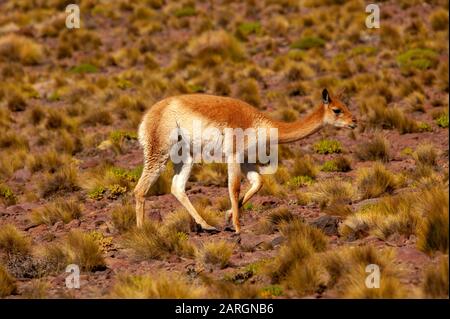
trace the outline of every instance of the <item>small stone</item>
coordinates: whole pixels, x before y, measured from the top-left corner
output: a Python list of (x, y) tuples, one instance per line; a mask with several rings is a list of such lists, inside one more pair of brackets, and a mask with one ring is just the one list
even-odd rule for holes
[(341, 220), (339, 217), (327, 215), (325, 215), (318, 218), (311, 222), (311, 225), (322, 230), (326, 235), (330, 236), (335, 235), (335, 236), (339, 235), (338, 228), (339, 224)]
[(16, 171), (12, 176), (12, 180), (15, 182), (19, 183), (23, 183), (27, 182), (30, 178), (31, 177), (31, 173), (28, 169), (24, 168)]

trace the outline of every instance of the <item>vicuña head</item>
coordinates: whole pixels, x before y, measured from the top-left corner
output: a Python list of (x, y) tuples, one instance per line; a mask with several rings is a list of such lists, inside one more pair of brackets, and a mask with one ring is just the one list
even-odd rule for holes
[[(331, 96), (325, 88), (322, 93), (322, 101), (310, 114), (295, 122), (289, 123), (272, 119), (247, 103), (236, 99), (203, 94), (192, 94), (169, 97), (153, 105), (145, 115), (139, 127), (138, 134), (144, 153), (144, 165), (143, 172), (135, 188), (136, 210), (136, 218), (138, 227), (143, 226), (145, 198), (151, 187), (155, 183), (171, 156), (173, 148), (180, 143), (189, 151), (183, 152), (181, 161), (173, 161), (175, 174), (172, 181), (171, 192), (186, 209), (195, 221), (206, 231), (217, 231), (217, 229), (209, 225), (197, 212), (185, 192), (186, 184), (189, 178), (194, 161), (193, 149), (192, 145), (196, 139), (198, 126), (192, 123), (200, 123), (202, 131), (212, 129), (219, 133), (205, 141), (201, 137), (200, 141), (202, 149), (211, 139), (217, 143), (233, 145), (234, 140), (221, 133), (229, 128), (246, 130), (253, 129), (271, 131), (275, 130), (278, 134), (277, 143), (287, 143), (299, 140), (317, 131), (327, 124), (339, 127), (356, 128), (356, 122), (348, 108), (336, 97)], [(228, 187), (231, 204), (231, 208), (226, 214), (226, 219), (228, 223), (232, 220), (232, 225), (237, 233), (241, 232), (239, 218), (240, 209), (262, 186), (262, 180), (260, 168), (257, 164), (249, 161), (243, 162), (232, 160), (227, 160), (228, 170)], [(242, 198), (239, 198), (241, 179), (242, 175), (249, 180), (250, 187)], [(242, 153), (231, 148), (232, 152)], [(173, 138), (175, 131), (177, 138)]]
[(341, 127), (356, 128), (356, 119), (352, 115), (350, 111), (347, 106), (342, 103), (337, 97), (331, 97), (327, 89), (322, 90), (322, 102), (325, 110), (324, 117), (324, 123), (332, 125), (336, 127)]

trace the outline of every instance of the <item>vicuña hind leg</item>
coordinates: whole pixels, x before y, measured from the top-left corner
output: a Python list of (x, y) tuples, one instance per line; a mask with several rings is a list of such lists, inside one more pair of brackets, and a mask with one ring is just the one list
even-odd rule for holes
[(145, 202), (145, 198), (151, 187), (156, 181), (164, 169), (167, 162), (168, 157), (157, 163), (146, 163), (143, 170), (142, 174), (134, 190), (136, 205), (136, 219), (137, 227), (142, 227), (144, 220)]
[(188, 197), (185, 192), (185, 187), (190, 175), (193, 163), (192, 158), (186, 158), (183, 162), (175, 165), (175, 174), (173, 178), (171, 189), (172, 194), (176, 197), (189, 213), (195, 221), (195, 222), (201, 226), (203, 230), (210, 232), (215, 232), (218, 230), (214, 227), (209, 225), (198, 213), (190, 201)]
[[(246, 163), (241, 165), (242, 172), (246, 177), (250, 183), (250, 187), (243, 197), (239, 202), (240, 207), (244, 206), (262, 187), (262, 178), (258, 171), (258, 167), (254, 164), (250, 164)], [(231, 222), (232, 215), (232, 211), (230, 208), (225, 214), (227, 225)]]
[(231, 202), (232, 220), (235, 232), (238, 233), (240, 232), (240, 226), (239, 217), (240, 213), (239, 196), (240, 189), (241, 175), (240, 165), (236, 163), (228, 163), (228, 185), (230, 200)]

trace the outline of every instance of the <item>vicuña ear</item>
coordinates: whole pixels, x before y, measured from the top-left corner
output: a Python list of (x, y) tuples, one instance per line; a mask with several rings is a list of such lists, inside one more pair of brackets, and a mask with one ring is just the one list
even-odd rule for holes
[(322, 95), (323, 103), (325, 104), (329, 104), (331, 101), (329, 94), (326, 88), (322, 91)]

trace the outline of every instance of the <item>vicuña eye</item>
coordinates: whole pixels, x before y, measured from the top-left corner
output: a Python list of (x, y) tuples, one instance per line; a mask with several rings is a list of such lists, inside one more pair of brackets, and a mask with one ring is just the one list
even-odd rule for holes
[(333, 112), (336, 114), (340, 114), (341, 112), (341, 110), (339, 109), (333, 109)]

